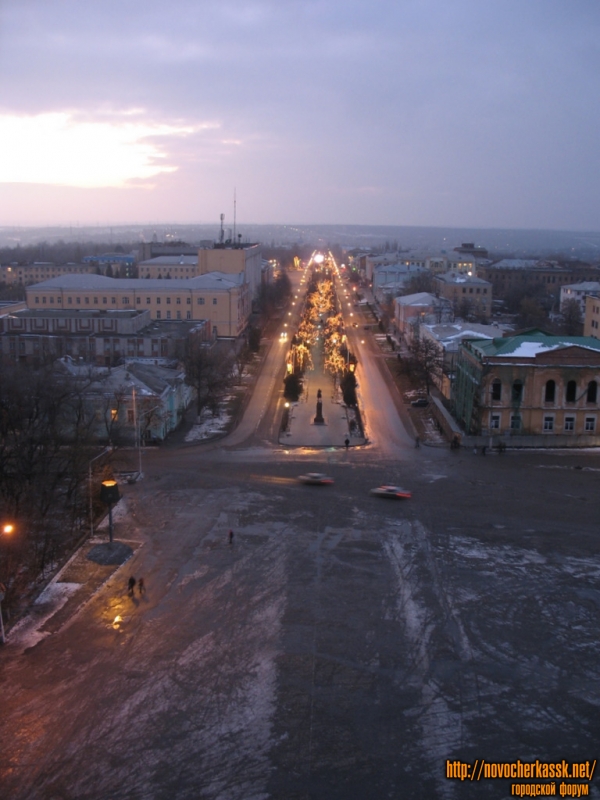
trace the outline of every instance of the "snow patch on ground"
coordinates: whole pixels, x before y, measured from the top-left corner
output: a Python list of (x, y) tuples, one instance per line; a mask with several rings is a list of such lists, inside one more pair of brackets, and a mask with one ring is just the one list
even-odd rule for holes
[(199, 441), (226, 432), (231, 419), (231, 415), (222, 409), (217, 415), (212, 415), (209, 411), (204, 411), (198, 421), (187, 434), (185, 438), (185, 442)]
[(55, 613), (61, 609), (72, 595), (82, 586), (77, 583), (65, 583), (55, 582), (48, 585), (35, 601), (28, 616), (15, 625), (11, 631), (10, 636), (7, 640), (10, 645), (16, 645), (24, 650), (33, 646), (50, 634), (40, 630), (43, 626)]

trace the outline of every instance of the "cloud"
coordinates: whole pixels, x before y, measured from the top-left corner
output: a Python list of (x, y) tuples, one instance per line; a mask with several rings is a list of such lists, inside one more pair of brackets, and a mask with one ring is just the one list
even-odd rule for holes
[[(131, 180), (146, 180), (162, 173), (176, 172), (178, 166), (168, 161), (168, 154), (160, 147), (163, 137), (185, 137), (199, 130), (199, 126), (179, 127), (146, 123), (141, 121), (93, 121), (79, 120), (72, 114), (58, 112), (30, 116), (0, 115), (0, 149), (12, 156), (0, 162), (0, 183), (29, 183), (87, 187), (125, 186)], [(121, 116), (126, 118), (131, 115), (125, 111)]]

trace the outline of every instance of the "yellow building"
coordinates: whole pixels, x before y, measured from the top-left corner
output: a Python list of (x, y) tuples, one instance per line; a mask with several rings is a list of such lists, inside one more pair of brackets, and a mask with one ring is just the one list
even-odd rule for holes
[(188, 255), (164, 255), (141, 262), (138, 267), (139, 278), (172, 278), (187, 279), (216, 272), (234, 276), (243, 273), (248, 284), (253, 298), (260, 284), (262, 260), (260, 246), (256, 244), (237, 245), (218, 245), (208, 248), (200, 248), (196, 256)]
[(209, 320), (214, 335), (220, 337), (238, 337), (246, 328), (251, 310), (252, 295), (244, 274), (225, 274), (221, 272), (213, 272), (188, 279), (117, 279), (96, 275), (69, 275), (58, 277), (27, 287), (26, 294), (27, 307), (31, 309), (84, 309), (111, 310), (124, 309), (149, 310), (152, 320)]
[(459, 347), (453, 395), (456, 417), (464, 426), (466, 433), (492, 435), (562, 437), (561, 445), (585, 444), (599, 432), (600, 341), (589, 337), (565, 336), (551, 336), (538, 330), (510, 337), (467, 341)]

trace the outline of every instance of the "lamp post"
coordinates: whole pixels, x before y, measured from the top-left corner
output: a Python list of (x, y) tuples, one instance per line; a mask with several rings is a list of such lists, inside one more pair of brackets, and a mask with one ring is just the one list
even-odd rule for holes
[(107, 505), (109, 510), (109, 540), (112, 545), (113, 539), (113, 530), (112, 509), (112, 505), (119, 501), (120, 496), (116, 480), (106, 480), (102, 482), (100, 496), (101, 501)]
[(92, 480), (92, 463), (96, 460), (111, 452), (112, 447), (108, 446), (98, 455), (90, 460), (88, 466), (88, 486), (89, 496), (90, 518), (90, 537), (94, 536), (93, 535), (93, 503)]
[(5, 644), (6, 638), (5, 640), (5, 635), (1, 603), (4, 598), (5, 594), (5, 588), (4, 584), (0, 583), (0, 644)]
[[(0, 583), (0, 644), (4, 644), (6, 640), (5, 635), (3, 619), (2, 610), (1, 604), (4, 599), (6, 591), (6, 586), (2, 583)], [(10, 535), (14, 530), (14, 526), (9, 523), (2, 525), (2, 534)]]

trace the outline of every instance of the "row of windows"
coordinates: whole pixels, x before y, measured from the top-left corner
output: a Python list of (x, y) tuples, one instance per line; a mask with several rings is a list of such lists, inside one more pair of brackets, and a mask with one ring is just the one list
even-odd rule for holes
[[(121, 300), (122, 305), (130, 305), (130, 297), (122, 297)], [(205, 305), (205, 297), (197, 297), (197, 305)], [(172, 297), (165, 297), (165, 304), (170, 305), (172, 301)], [(108, 305), (108, 297), (102, 297), (102, 305)], [(162, 301), (162, 297), (155, 297), (156, 305), (160, 305)], [(99, 305), (99, 297), (95, 296), (92, 299), (95, 305)], [(75, 301), (75, 305), (81, 305), (81, 298), (76, 296)], [(67, 304), (73, 304), (73, 297), (67, 296)], [(113, 296), (110, 299), (112, 305), (116, 305), (117, 298)], [(84, 297), (84, 304), (90, 305), (90, 297)], [(178, 296), (175, 300), (175, 305), (181, 305), (181, 298)], [(35, 304), (40, 304), (40, 296), (35, 296)], [(55, 300), (54, 296), (50, 296), (49, 299), (50, 304), (54, 304)], [(212, 305), (217, 305), (218, 300), (215, 296), (212, 300)], [(146, 296), (146, 304), (151, 304), (152, 298)], [(137, 306), (141, 304), (141, 298), (137, 296), (136, 301)], [(46, 296), (42, 296), (42, 304), (46, 304), (47, 300)], [(187, 297), (186, 301), (187, 306), (191, 304), (191, 298)], [(55, 299), (58, 304), (62, 303), (60, 296)]]
[[(553, 432), (558, 429), (556, 426), (556, 420), (554, 415), (545, 415), (543, 421), (543, 428), (544, 432)], [(585, 417), (584, 426), (585, 433), (591, 433), (596, 431), (596, 416)], [(566, 433), (575, 431), (575, 416), (564, 416), (563, 429)], [(510, 428), (513, 430), (519, 430), (522, 426), (522, 419), (520, 415), (511, 415), (510, 420)], [(491, 415), (490, 426), (492, 430), (500, 430), (500, 415), (495, 414)]]
[[(598, 396), (598, 383), (594, 380), (589, 382), (581, 394), (578, 395), (577, 384), (576, 380), (569, 380), (564, 387), (564, 396), (565, 402), (572, 403), (576, 402), (584, 396), (587, 403), (596, 403)], [(543, 399), (544, 403), (552, 403), (556, 402), (557, 394), (557, 383), (552, 379), (547, 381), (544, 388)], [(511, 389), (511, 400), (514, 402), (522, 402), (524, 393), (524, 385), (522, 381), (518, 380), (513, 382)], [(491, 383), (491, 397), (492, 401), (501, 401), (502, 397), (502, 381), (496, 380)]]

